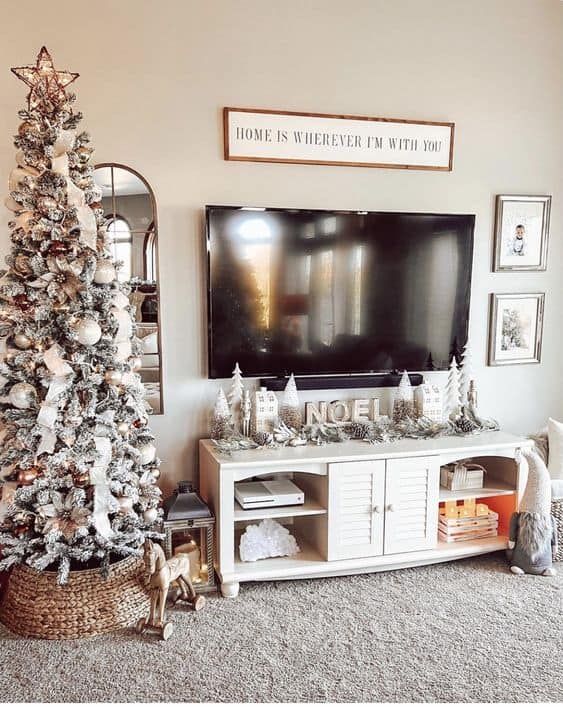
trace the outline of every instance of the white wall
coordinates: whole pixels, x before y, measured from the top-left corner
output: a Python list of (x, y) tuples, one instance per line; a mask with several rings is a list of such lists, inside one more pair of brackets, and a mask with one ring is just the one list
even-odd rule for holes
[[(563, 4), (557, 0), (343, 0), (216, 0), (114, 1), (54, 0), (43, 3), (12, 3), (4, 19), (0, 52), (0, 179), (5, 183), (15, 158), (10, 136), (17, 131), (17, 110), (24, 105), (25, 87), (10, 74), (9, 67), (32, 62), (42, 43), (48, 45), (58, 66), (82, 73), (76, 85), (86, 128), (93, 134), (96, 161), (127, 163), (142, 173), (154, 187), (159, 207), (166, 416), (154, 419), (166, 486), (193, 473), (197, 438), (205, 433), (207, 412), (217, 385), (204, 380), (204, 275), (202, 263), (202, 206), (208, 203), (347, 209), (475, 212), (477, 219), (470, 335), (474, 346), (481, 407), (510, 430), (533, 430), (550, 414), (563, 418), (562, 301), (563, 96), (562, 91)], [(454, 169), (453, 173), (225, 162), (222, 158), (221, 108), (225, 105), (456, 121)], [(494, 274), (490, 272), (494, 194), (499, 193), (554, 194), (548, 273)], [(546, 291), (545, 330), (542, 365), (489, 368), (485, 366), (488, 299), (490, 291)], [(1, 221), (0, 249), (8, 251), (7, 215)]]

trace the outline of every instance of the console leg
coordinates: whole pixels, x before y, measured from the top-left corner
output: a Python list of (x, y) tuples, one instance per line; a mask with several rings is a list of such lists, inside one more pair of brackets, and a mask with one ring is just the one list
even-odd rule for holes
[(239, 582), (225, 582), (221, 584), (221, 592), (224, 598), (237, 598), (239, 591)]

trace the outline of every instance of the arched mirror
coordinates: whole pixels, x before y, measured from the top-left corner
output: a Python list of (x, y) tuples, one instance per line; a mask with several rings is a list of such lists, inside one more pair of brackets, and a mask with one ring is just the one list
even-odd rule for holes
[(141, 374), (147, 393), (147, 399), (154, 415), (163, 413), (161, 350), (161, 341), (159, 317), (158, 256), (158, 235), (156, 205), (152, 190), (144, 178), (134, 170), (123, 165), (112, 163), (103, 163), (96, 166), (93, 178), (102, 190), (102, 204), (107, 222), (108, 231), (112, 238), (112, 248), (115, 259), (123, 263), (118, 276), (121, 281), (129, 283), (132, 289), (130, 299), (135, 308), (137, 334), (143, 345)]

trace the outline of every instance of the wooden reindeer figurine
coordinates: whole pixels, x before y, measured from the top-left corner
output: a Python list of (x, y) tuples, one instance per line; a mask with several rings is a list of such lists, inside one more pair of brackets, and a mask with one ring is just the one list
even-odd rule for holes
[(190, 603), (195, 611), (202, 609), (205, 604), (205, 597), (197, 596), (191, 580), (189, 556), (185, 554), (178, 554), (167, 561), (163, 550), (160, 546), (147, 539), (144, 545), (144, 555), (145, 565), (149, 574), (150, 602), (150, 611), (148, 619), (141, 618), (137, 624), (137, 632), (142, 633), (147, 629), (153, 628), (159, 631), (162, 639), (167, 640), (173, 632), (173, 625), (169, 622), (165, 622), (164, 616), (167, 597), (171, 583), (175, 581), (180, 589), (174, 600), (174, 604), (181, 599)]

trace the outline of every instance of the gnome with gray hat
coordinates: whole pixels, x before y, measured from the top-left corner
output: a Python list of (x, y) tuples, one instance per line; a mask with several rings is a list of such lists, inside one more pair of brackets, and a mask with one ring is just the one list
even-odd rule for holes
[(555, 575), (556, 571), (552, 566), (552, 560), (557, 551), (557, 531), (556, 520), (551, 514), (551, 483), (548, 471), (544, 463), (535, 451), (524, 451), (528, 464), (528, 477), (526, 487), (519, 508), (519, 512), (513, 513), (510, 524), (507, 554), (510, 564), (510, 570), (515, 574), (520, 575), (524, 573), (549, 576)]

